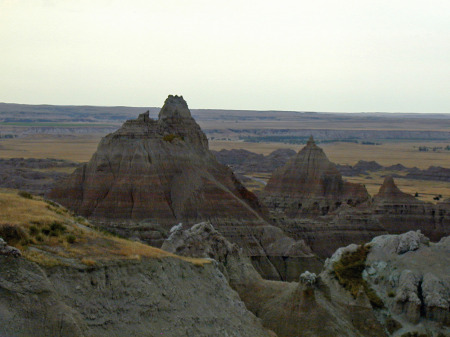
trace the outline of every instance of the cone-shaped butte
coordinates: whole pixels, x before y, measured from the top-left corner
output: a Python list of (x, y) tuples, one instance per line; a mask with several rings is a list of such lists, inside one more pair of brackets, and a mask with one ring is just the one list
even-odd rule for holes
[(101, 141), (96, 152), (88, 163), (83, 165), (51, 191), (48, 197), (59, 202), (77, 213), (92, 219), (110, 223), (137, 222), (144, 220), (169, 227), (179, 222), (194, 223), (204, 220), (210, 220), (216, 223), (239, 222), (264, 223), (260, 206), (255, 196), (239, 183), (229, 168), (218, 163), (209, 150), (207, 138), (193, 118), (184, 99), (178, 96), (169, 96), (161, 110), (157, 120), (151, 119), (148, 113), (141, 114), (136, 120), (129, 120), (117, 131), (104, 137)]
[(386, 176), (382, 185), (380, 188), (378, 193), (374, 196), (374, 200), (380, 202), (393, 201), (397, 202), (402, 201), (406, 201), (414, 203), (423, 203), (411, 195), (403, 192), (397, 187), (392, 176)]
[(396, 185), (393, 178), (387, 175), (378, 193), (374, 196), (373, 209), (373, 215), (379, 222), (389, 233), (398, 234), (413, 230), (420, 230), (432, 240), (438, 240), (444, 236), (449, 235), (450, 231), (449, 220), (449, 210), (441, 205), (436, 206), (422, 201), (409, 194), (402, 192)]
[(308, 215), (324, 215), (334, 210), (344, 203), (354, 206), (359, 204), (368, 200), (369, 196), (363, 185), (344, 182), (340, 173), (336, 167), (327, 157), (322, 149), (316, 145), (312, 137), (311, 137), (304, 148), (300, 150), (298, 154), (284, 166), (274, 171), (264, 191), (264, 201), (272, 211), (283, 213), (291, 218)]

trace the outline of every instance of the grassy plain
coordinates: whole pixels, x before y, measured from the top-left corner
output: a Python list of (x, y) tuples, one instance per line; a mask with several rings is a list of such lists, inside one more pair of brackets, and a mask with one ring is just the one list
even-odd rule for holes
[(96, 150), (99, 142), (103, 135), (76, 135), (64, 136), (42, 135), (34, 135), (21, 138), (7, 139), (0, 140), (0, 158), (50, 158), (70, 160), (78, 162), (87, 162)]

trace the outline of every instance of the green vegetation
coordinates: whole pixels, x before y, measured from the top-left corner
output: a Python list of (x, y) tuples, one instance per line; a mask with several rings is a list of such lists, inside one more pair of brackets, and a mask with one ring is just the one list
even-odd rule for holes
[(168, 134), (164, 136), (163, 139), (165, 141), (171, 142), (176, 139), (183, 140), (184, 140), (184, 137), (179, 135), (173, 134)]
[(76, 241), (76, 236), (72, 234), (70, 234), (66, 236), (66, 241), (71, 244), (75, 243)]
[(392, 298), (396, 296), (395, 292), (391, 290), (392, 291), (389, 291), (387, 295), (389, 295), (387, 296)]
[(370, 249), (370, 247), (366, 245), (360, 245), (356, 251), (352, 253), (347, 253), (342, 256), (340, 260), (335, 263), (333, 267), (336, 276), (340, 284), (351, 293), (354, 298), (356, 298), (361, 287), (363, 288), (370, 302), (374, 308), (383, 308), (384, 306), (383, 302), (369, 285), (362, 277), (362, 273), (365, 268), (365, 262)]

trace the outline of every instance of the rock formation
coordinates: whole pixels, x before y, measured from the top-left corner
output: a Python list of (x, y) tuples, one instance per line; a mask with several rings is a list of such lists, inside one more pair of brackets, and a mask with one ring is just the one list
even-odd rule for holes
[[(355, 301), (340, 288), (336, 290), (313, 273), (305, 272), (294, 282), (269, 281), (262, 279), (248, 259), (236, 246), (231, 244), (208, 224), (202, 223), (185, 230), (179, 227), (174, 229), (174, 235), (165, 242), (163, 246), (171, 251), (187, 256), (209, 257), (216, 260), (232, 288), (236, 290), (248, 309), (261, 318), (264, 326), (273, 331), (280, 337), (303, 336), (386, 336), (382, 325), (378, 322), (369, 303), (362, 305)], [(336, 292), (340, 291), (342, 296), (339, 302), (330, 299), (330, 291)]]
[(81, 265), (77, 267), (67, 266), (45, 267), (21, 258), (16, 259), (0, 256), (0, 336), (31, 337), (55, 337), (62, 336), (85, 337), (134, 336), (214, 336), (271, 337), (269, 333), (252, 313), (248, 311), (236, 292), (231, 289), (222, 273), (212, 263), (200, 267), (174, 258), (131, 260), (113, 260), (106, 263), (89, 267)]
[[(209, 221), (229, 240), (244, 249), (264, 276), (273, 279), (297, 278), (306, 267), (315, 270), (320, 266), (320, 262), (306, 244), (287, 238), (281, 229), (269, 225), (265, 220), (267, 213), (254, 194), (248, 191), (235, 177), (231, 170), (218, 162), (208, 148), (207, 138), (193, 118), (184, 99), (177, 96), (169, 96), (159, 114), (158, 120), (150, 119), (148, 113), (141, 114), (138, 119), (128, 121), (117, 131), (103, 138), (90, 162), (80, 167), (68, 178), (52, 190), (48, 197), (105, 227), (122, 235), (142, 240), (159, 247), (171, 228), (179, 223), (189, 227), (201, 221)], [(298, 264), (299, 259), (305, 263)]]
[(0, 187), (18, 189), (39, 195), (43, 195), (49, 192), (55, 182), (62, 179), (69, 174), (51, 170), (47, 170), (51, 168), (75, 168), (78, 164), (70, 161), (53, 159), (18, 158), (4, 159), (0, 158)]
[(358, 205), (369, 200), (369, 196), (363, 185), (344, 182), (340, 173), (334, 164), (330, 162), (321, 148), (317, 146), (311, 136), (306, 146), (292, 159), (284, 166), (274, 172), (264, 190), (264, 202), (272, 212), (284, 214), (289, 218), (324, 215), (336, 209), (343, 204), (354, 206)]
[(374, 238), (370, 244), (370, 252), (367, 258), (364, 277), (376, 291), (393, 317), (402, 322), (405, 327), (418, 328), (424, 323), (436, 332), (437, 327), (443, 325), (448, 327), (450, 323), (450, 241), (448, 236), (437, 243), (430, 243), (428, 238), (419, 232), (411, 231), (400, 235), (387, 235)]
[(278, 149), (265, 156), (261, 154), (254, 153), (243, 149), (235, 150), (237, 149), (227, 150), (223, 149), (220, 151), (212, 151), (220, 163), (227, 165), (233, 168), (234, 172), (239, 173), (249, 173), (260, 172), (271, 173), (276, 169), (286, 164), (290, 158), (294, 156), (296, 152), (290, 149)]
[(262, 211), (255, 196), (243, 187), (228, 168), (218, 163), (208, 149), (207, 138), (193, 118), (184, 99), (177, 96), (169, 96), (159, 114), (158, 120), (150, 119), (148, 113), (141, 114), (137, 120), (129, 120), (117, 131), (104, 137), (101, 141), (96, 152), (88, 163), (79, 168), (67, 179), (56, 186), (48, 196), (79, 214), (92, 219), (111, 222), (131, 221), (138, 222), (143, 220), (171, 227), (178, 222), (193, 223), (203, 220), (213, 220), (219, 223), (238, 221), (239, 222), (264, 223)]
[(311, 136), (306, 146), (288, 163), (274, 172), (263, 192), (263, 201), (270, 210), (273, 221), (288, 234), (296, 240), (303, 240), (312, 248), (315, 253), (324, 258), (328, 257), (338, 248), (354, 242), (365, 242), (377, 235), (386, 233), (382, 227), (370, 219), (370, 215), (366, 214), (371, 198), (363, 185), (345, 182), (334, 164), (330, 162), (321, 148), (317, 146)]
[(432, 240), (438, 240), (442, 237), (450, 234), (450, 208), (445, 202), (435, 205), (418, 200), (413, 196), (403, 192), (396, 186), (392, 177), (388, 175), (385, 179), (378, 193), (374, 196), (372, 210), (373, 215), (379, 222), (389, 233), (398, 234), (411, 230), (420, 230)]
[(6, 242), (0, 236), (0, 255), (11, 256), (15, 257), (19, 257), (22, 255), (19, 249), (15, 248), (11, 246), (8, 246)]
[[(271, 226), (265, 226), (254, 232), (256, 237), (253, 242), (249, 255), (248, 246), (245, 247), (245, 252), (250, 258), (256, 270), (267, 279), (289, 281), (297, 280), (300, 274), (305, 270), (321, 271), (322, 263), (306, 244), (303, 240), (295, 240), (285, 235), (281, 229)], [(206, 222), (202, 222), (189, 228), (184, 228), (181, 224), (173, 227), (168, 238), (163, 242), (162, 249), (180, 255), (194, 257), (206, 257), (213, 258), (224, 264), (229, 255), (237, 254), (240, 248), (237, 244), (232, 244), (220, 233), (216, 230), (212, 224)]]
[(450, 168), (446, 168), (438, 166), (431, 166), (428, 169), (424, 170), (413, 170), (404, 177), (407, 179), (432, 180), (437, 181), (450, 182)]

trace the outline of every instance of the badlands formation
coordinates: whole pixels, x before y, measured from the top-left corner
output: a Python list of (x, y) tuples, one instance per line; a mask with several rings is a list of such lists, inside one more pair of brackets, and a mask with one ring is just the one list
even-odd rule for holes
[(289, 218), (301, 217), (303, 215), (325, 215), (341, 206), (343, 203), (352, 206), (356, 206), (368, 201), (370, 197), (364, 186), (343, 181), (342, 176), (334, 164), (328, 160), (323, 150), (317, 146), (311, 137), (304, 148), (292, 159), (284, 166), (274, 171), (264, 191), (264, 200), (268, 207), (275, 212), (281, 212)]
[[(0, 336), (174, 336), (290, 337), (299, 336), (346, 336), (441, 337), (450, 335), (450, 283), (449, 200), (436, 205), (423, 203), (400, 191), (389, 177), (373, 199), (362, 185), (345, 182), (336, 167), (312, 139), (294, 158), (276, 170), (266, 187), (261, 202), (238, 181), (231, 170), (218, 162), (208, 148), (207, 138), (193, 118), (183, 97), (169, 96), (155, 121), (146, 112), (127, 122), (117, 131), (103, 138), (91, 160), (55, 186), (46, 196), (58, 203), (29, 195), (6, 197), (0, 193), (0, 202), (33, 206), (32, 223), (0, 219), (0, 261)], [(132, 239), (122, 239), (97, 231), (96, 226)], [(48, 213), (59, 220), (48, 224)], [(59, 204), (88, 219), (73, 215)], [(433, 243), (417, 229), (431, 237)]]
[(305, 240), (311, 247), (315, 253), (324, 258), (328, 257), (338, 248), (356, 242), (366, 242), (378, 235), (389, 233), (399, 234), (411, 230), (421, 230), (434, 241), (450, 234), (450, 209), (446, 200), (436, 205), (418, 200), (414, 196), (401, 192), (395, 184), (392, 177), (386, 177), (378, 193), (372, 199), (363, 185), (346, 182), (334, 163), (330, 162), (322, 149), (316, 145), (311, 136), (305, 147), (294, 157), (283, 166), (274, 171), (263, 192), (262, 200), (269, 210), (273, 221), (293, 238)]
[(47, 196), (101, 226), (127, 237), (136, 238), (159, 247), (173, 225), (180, 223), (187, 227), (200, 221), (210, 221), (231, 241), (239, 244), (253, 260), (259, 271), (267, 278), (289, 280), (297, 278), (299, 273), (306, 268), (317, 270), (322, 263), (302, 240), (295, 240), (285, 235), (280, 228), (272, 226), (266, 221), (268, 213), (255, 196), (242, 185), (227, 166), (220, 164), (209, 150), (207, 138), (193, 118), (184, 99), (178, 96), (169, 96), (159, 114), (158, 120), (149, 119), (148, 113), (140, 115), (137, 120), (129, 120), (117, 131), (103, 138), (91, 160), (75, 170), (73, 174), (60, 182)]

